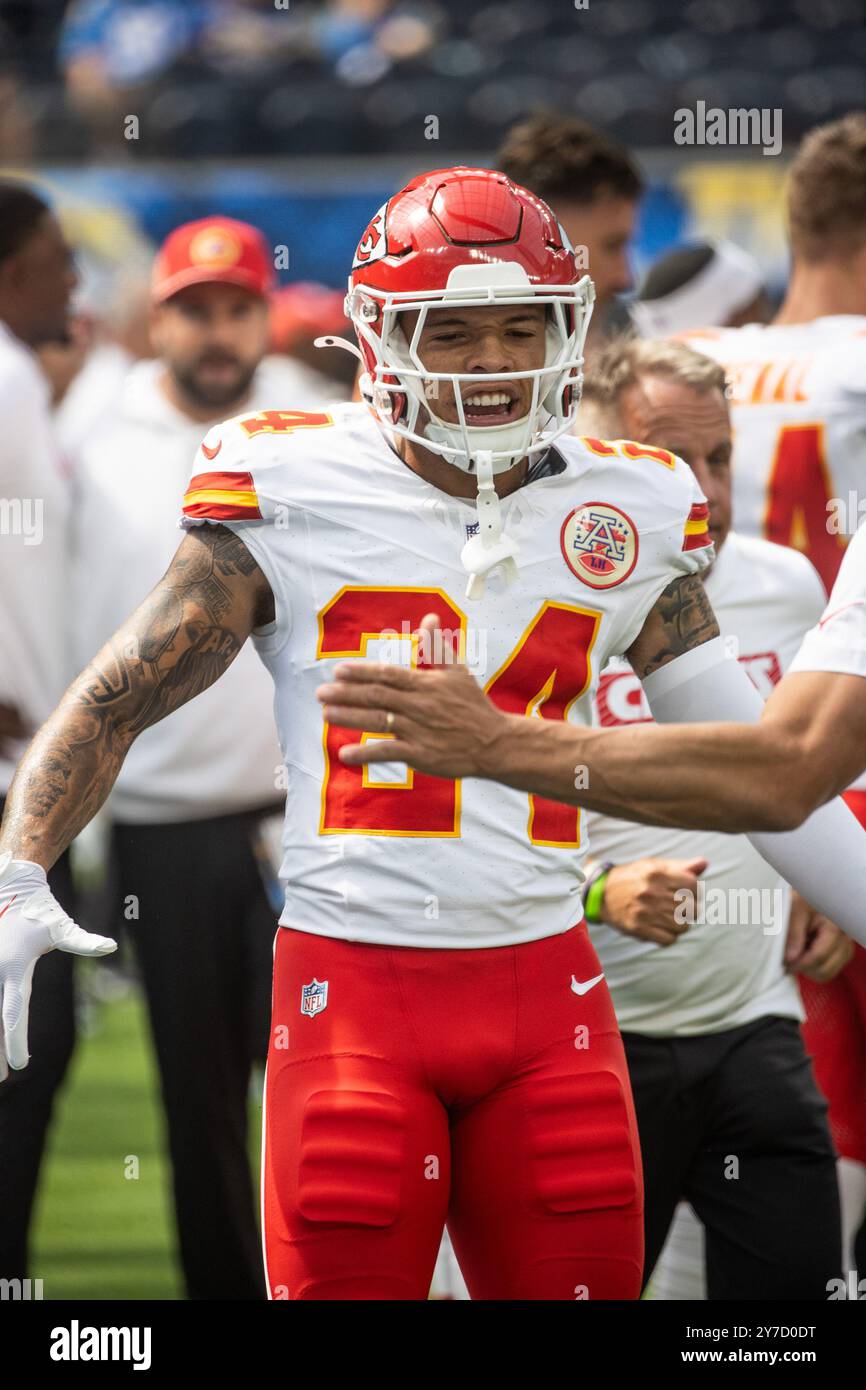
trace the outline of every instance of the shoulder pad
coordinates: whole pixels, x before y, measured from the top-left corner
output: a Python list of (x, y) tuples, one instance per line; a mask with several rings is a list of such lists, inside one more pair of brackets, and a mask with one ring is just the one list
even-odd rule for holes
[(185, 522), (261, 520), (263, 516), (258, 488), (272, 468), (286, 462), (286, 442), (302, 431), (327, 428), (335, 424), (334, 416), (328, 411), (266, 410), (256, 412), (251, 410), (212, 427), (200, 445), (193, 466), (193, 473), (183, 500), (183, 518)]

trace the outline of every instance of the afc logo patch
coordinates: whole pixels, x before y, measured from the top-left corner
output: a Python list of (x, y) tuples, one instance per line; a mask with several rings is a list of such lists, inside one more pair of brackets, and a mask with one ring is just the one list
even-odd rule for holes
[(636, 565), (639, 546), (637, 530), (630, 518), (618, 508), (606, 502), (589, 502), (575, 509), (566, 517), (561, 530), (560, 541), (564, 559), (576, 577), (592, 588), (605, 589), (616, 586), (629, 577)]
[(314, 977), (312, 983), (302, 985), (300, 1011), (303, 1015), (312, 1016), (324, 1010), (328, 1001), (328, 981), (320, 982)]

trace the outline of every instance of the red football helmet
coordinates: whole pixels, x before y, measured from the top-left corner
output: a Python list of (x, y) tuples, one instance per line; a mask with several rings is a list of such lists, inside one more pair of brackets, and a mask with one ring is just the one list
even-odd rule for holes
[[(582, 383), (583, 345), (595, 295), (591, 279), (579, 275), (568, 238), (545, 203), (498, 171), (460, 167), (419, 175), (374, 215), (356, 249), (345, 308), (355, 327), (366, 372), (360, 385), (384, 426), (433, 450), (466, 471), (475, 471), (482, 454), (485, 474), (503, 472), (519, 460), (544, 449), (574, 423)], [(529, 413), (517, 421), (486, 427), (466, 424), (465, 393), (486, 380), (486, 373), (447, 373), (426, 371), (417, 349), (430, 308), (539, 303), (548, 307), (545, 364), (537, 369), (496, 375), (502, 380), (532, 379), (532, 398)], [(451, 381), (459, 423), (440, 420), (434, 409), (438, 381)], [(410, 339), (401, 329), (398, 316), (408, 310), (419, 313)]]

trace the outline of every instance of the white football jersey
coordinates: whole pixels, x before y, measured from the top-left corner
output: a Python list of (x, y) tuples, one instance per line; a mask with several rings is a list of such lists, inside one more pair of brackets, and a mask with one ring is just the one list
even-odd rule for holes
[(859, 529), (848, 548), (828, 602), (819, 622), (807, 635), (791, 667), (792, 671), (825, 671), (866, 676), (866, 522)]
[[(625, 934), (601, 922), (589, 928), (612, 994), (621, 1029), (653, 1036), (690, 1036), (738, 1027), (768, 1014), (802, 1018), (798, 988), (783, 963), (790, 898), (789, 888), (744, 835), (650, 827), (589, 812), (586, 820), (594, 859), (623, 864), (650, 857), (708, 860), (708, 867), (700, 879), (697, 920), (669, 949)], [(822, 583), (810, 563), (787, 548), (731, 533), (704, 583), (724, 638), (766, 700), (796, 653), (803, 636), (824, 606)], [(596, 721), (609, 728), (653, 720), (641, 684), (628, 663), (617, 659), (602, 675), (596, 699)]]
[(579, 921), (584, 841), (579, 810), (480, 779), (458, 783), (388, 764), (362, 769), (341, 764), (338, 749), (362, 735), (325, 724), (314, 691), (346, 657), (412, 662), (412, 632), (431, 610), (463, 646), (468, 664), (496, 702), (510, 712), (590, 723), (593, 683), (611, 657), (632, 645), (662, 590), (678, 576), (703, 570), (712, 554), (705, 502), (687, 466), (666, 452), (628, 443), (561, 439), (549, 459), (556, 471), (526, 485), (503, 501), (503, 529), (519, 544), (519, 576), (510, 588), (493, 572), (481, 600), (469, 603), (460, 551), (477, 526), (476, 504), (446, 495), (412, 472), (392, 449), (365, 405), (351, 403), (316, 412), (272, 411), (238, 417), (210, 431), (201, 448), (184, 505), (183, 525), (224, 522), (238, 532), (268, 579), (275, 598), (276, 621), (253, 635), (256, 646), (275, 683), (275, 711), (288, 780), (282, 873), (287, 897), (280, 923), (313, 933), (375, 943), (432, 947), (496, 947), (554, 935)]
[(866, 512), (866, 316), (834, 315), (795, 325), (750, 325), (738, 328), (709, 329), (681, 335), (697, 350), (717, 359), (729, 372), (734, 433), (733, 518), (738, 533), (763, 537), (798, 549), (809, 557), (830, 591), (847, 544)]

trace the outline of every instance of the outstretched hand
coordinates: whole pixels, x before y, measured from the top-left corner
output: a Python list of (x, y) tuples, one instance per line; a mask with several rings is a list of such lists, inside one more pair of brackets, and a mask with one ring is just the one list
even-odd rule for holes
[(339, 756), (345, 764), (404, 762), (419, 771), (446, 778), (486, 775), (484, 769), (491, 765), (491, 748), (507, 730), (508, 718), (488, 699), (467, 667), (455, 658), (451, 645), (445, 642), (435, 613), (425, 616), (417, 633), (419, 665), (415, 670), (383, 663), (360, 662), (337, 666), (333, 682), (320, 686), (316, 693), (324, 708), (324, 717), (329, 723), (382, 736), (342, 747)]
[(0, 1083), (7, 1077), (9, 1067), (17, 1070), (25, 1067), (29, 1061), (27, 1034), (29, 1005), (34, 969), (40, 957), (54, 949), (84, 956), (101, 956), (115, 951), (117, 943), (111, 939), (85, 931), (72, 920), (52, 895), (43, 868), (31, 862), (14, 860), (8, 850), (0, 854), (0, 1040)]

